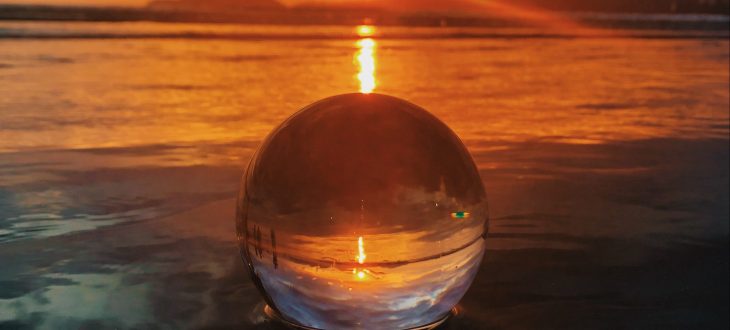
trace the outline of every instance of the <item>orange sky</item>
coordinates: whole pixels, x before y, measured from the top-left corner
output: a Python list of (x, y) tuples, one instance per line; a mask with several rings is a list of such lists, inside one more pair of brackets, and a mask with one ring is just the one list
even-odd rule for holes
[(0, 0), (0, 3), (27, 4), (41, 4), (64, 5), (81, 5), (104, 6), (142, 6), (146, 4), (149, 0)]
[[(414, 8), (445, 9), (447, 10), (455, 7), (463, 9), (466, 4), (475, 2), (471, 0), (401, 0), (397, 1), (381, 0), (278, 0), (282, 3), (289, 5), (295, 5), (303, 3), (333, 4), (337, 5), (354, 4), (374, 4), (381, 7), (395, 8), (400, 9)], [(144, 6), (149, 0), (0, 0), (0, 3), (39, 4), (70, 5), (116, 6)]]
[[(482, 13), (503, 17), (513, 20), (529, 22), (548, 28), (560, 30), (568, 30), (574, 33), (584, 32), (594, 34), (603, 32), (589, 29), (576, 23), (568, 17), (558, 13), (534, 7), (516, 4), (510, 0), (400, 0), (396, 1), (388, 0), (277, 0), (286, 6), (293, 6), (306, 3), (310, 4), (341, 7), (350, 5), (385, 8), (390, 10), (405, 11), (460, 12), (469, 12), (473, 14)], [(72, 5), (115, 6), (144, 6), (150, 0), (0, 0), (1, 3)]]

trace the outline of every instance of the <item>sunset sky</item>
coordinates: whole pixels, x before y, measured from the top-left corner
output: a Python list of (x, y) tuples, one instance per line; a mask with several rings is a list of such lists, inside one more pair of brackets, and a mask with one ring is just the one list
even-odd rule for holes
[(83, 5), (106, 6), (141, 6), (145, 5), (149, 1), (145, 0), (1, 0), (0, 3), (25, 4), (42, 4), (65, 5)]
[[(614, 12), (645, 13), (709, 13), (726, 15), (730, 0), (718, 0), (714, 1), (692, 0), (678, 2), (670, 0), (644, 0), (639, 2), (628, 0), (594, 1), (566, 0), (401, 0), (397, 1), (387, 0), (272, 0), (291, 7), (302, 5), (312, 5), (320, 7), (361, 7), (380, 8), (392, 11), (402, 11), (478, 13), (480, 11), (486, 11), (490, 14), (513, 16), (524, 18), (538, 14), (542, 15), (545, 10), (556, 11)], [(45, 4), (65, 6), (105, 6), (110, 7), (129, 6), (136, 7), (145, 6), (151, 0), (0, 0), (0, 4)], [(238, 0), (244, 5), (250, 1), (246, 0)], [(199, 0), (202, 5), (210, 1)]]
[[(278, 0), (285, 5), (296, 5), (304, 3), (311, 3), (321, 5), (334, 5), (336, 6), (356, 4), (361, 5), (374, 5), (380, 7), (386, 7), (395, 9), (402, 8), (418, 8), (447, 9), (455, 7), (461, 8), (468, 7), (477, 6), (480, 0), (405, 0), (398, 1), (375, 0)], [(0, 0), (0, 3), (27, 4), (78, 5), (111, 6), (145, 6), (150, 0)]]
[[(38, 4), (71, 5), (84, 5), (107, 6), (142, 6), (148, 3), (150, 0), (0, 0), (0, 3)], [(315, 0), (311, 1), (305, 0), (280, 0), (279, 2), (289, 5), (295, 5), (301, 3), (336, 4), (351, 3), (376, 3), (381, 4), (388, 1), (360, 1), (356, 0), (352, 1), (334, 0)], [(418, 2), (425, 5), (431, 4), (444, 3), (452, 4), (456, 2), (462, 2), (461, 0), (457, 1), (421, 0), (408, 0), (404, 1), (400, 1), (397, 3), (409, 3)]]
[[(490, 7), (494, 4), (500, 4), (504, 1), (478, 0), (402, 0), (398, 1), (382, 0), (275, 0), (289, 7), (305, 4), (326, 7), (348, 7), (352, 6), (381, 8), (398, 11), (410, 11), (414, 10), (425, 11), (436, 11), (441, 12), (458, 11), (462, 12), (476, 10), (483, 10)], [(0, 0), (0, 4), (46, 4), (64, 6), (73, 6), (77, 5), (86, 6), (102, 6), (109, 7), (130, 6), (137, 7), (144, 6), (150, 2), (150, 0)], [(246, 3), (246, 0), (241, 0), (241, 3)]]

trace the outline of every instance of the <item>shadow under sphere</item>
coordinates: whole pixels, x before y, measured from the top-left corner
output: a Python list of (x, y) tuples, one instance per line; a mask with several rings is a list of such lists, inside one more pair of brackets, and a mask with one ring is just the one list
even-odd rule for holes
[(243, 180), (238, 204), (237, 231), (240, 248), (254, 280), (270, 306), (285, 319), (296, 324), (316, 328), (408, 328), (426, 325), (443, 318), (462, 297), (472, 282), (483, 256), (488, 214), (486, 196), (477, 168), (462, 142), (447, 126), (422, 108), (398, 98), (377, 94), (345, 94), (321, 100), (294, 114), (271, 133), (251, 160)]

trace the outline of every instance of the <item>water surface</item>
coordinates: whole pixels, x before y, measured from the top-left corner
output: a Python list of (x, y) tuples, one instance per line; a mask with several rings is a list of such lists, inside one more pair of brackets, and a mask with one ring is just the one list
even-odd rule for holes
[[(134, 23), (50, 23), (0, 22), (0, 33), (9, 36), (0, 40), (0, 261), (0, 325), (11, 328), (270, 327), (252, 312), (260, 302), (238, 258), (234, 240), (233, 202), (244, 165), (267, 132), (300, 108), (323, 97), (360, 90), (362, 43), (352, 27), (279, 27)], [(729, 108), (729, 39), (699, 32), (679, 38), (646, 38), (647, 31), (629, 31), (607, 37), (558, 37), (537, 31), (505, 30), (446, 32), (439, 30), (399, 28), (373, 35), (374, 91), (398, 96), (423, 106), (444, 121), (460, 136), (476, 160), (489, 196), (491, 221), (485, 261), (462, 305), (464, 313), (450, 325), (455, 328), (616, 327), (686, 327), (727, 328)], [(37, 34), (53, 32), (61, 35), (18, 39), (18, 30)], [(658, 31), (651, 35), (672, 35), (672, 31)]]

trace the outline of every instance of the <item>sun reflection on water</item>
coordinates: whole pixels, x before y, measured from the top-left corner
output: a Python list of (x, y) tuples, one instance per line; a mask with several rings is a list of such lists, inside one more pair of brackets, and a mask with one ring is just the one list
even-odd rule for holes
[[(363, 237), (359, 235), (358, 240), (358, 254), (356, 257), (358, 264), (363, 265), (366, 258), (364, 247)], [(359, 270), (357, 267), (353, 269), (353, 274), (356, 274), (357, 278), (361, 280), (366, 278), (365, 277), (366, 273), (366, 269)]]
[(358, 51), (355, 55), (355, 61), (359, 68), (359, 71), (357, 77), (360, 83), (360, 92), (365, 94), (370, 93), (376, 88), (375, 71), (375, 55), (374, 57), (376, 42), (370, 36), (374, 35), (375, 30), (373, 26), (365, 25), (357, 26), (357, 35), (364, 38), (357, 40)]
[(363, 238), (361, 235), (358, 239), (358, 254), (357, 259), (359, 264), (363, 264), (366, 258), (366, 256), (364, 250)]

